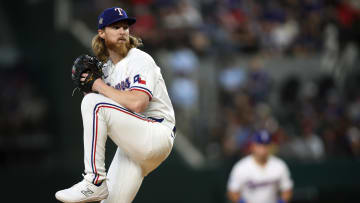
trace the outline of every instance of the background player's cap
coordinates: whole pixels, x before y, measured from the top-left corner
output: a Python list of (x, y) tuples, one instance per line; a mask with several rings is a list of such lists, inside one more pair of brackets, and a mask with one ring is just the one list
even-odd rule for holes
[(255, 131), (253, 134), (253, 138), (254, 142), (258, 144), (262, 144), (267, 145), (265, 144), (270, 144), (271, 140), (271, 137), (267, 131), (263, 130), (259, 131)]
[(134, 18), (128, 17), (126, 11), (121, 8), (117, 7), (113, 7), (111, 8), (106, 9), (99, 15), (98, 20), (98, 29), (102, 29), (107, 26), (113, 23), (120, 21), (125, 21), (130, 25), (134, 24), (136, 21), (136, 19)]

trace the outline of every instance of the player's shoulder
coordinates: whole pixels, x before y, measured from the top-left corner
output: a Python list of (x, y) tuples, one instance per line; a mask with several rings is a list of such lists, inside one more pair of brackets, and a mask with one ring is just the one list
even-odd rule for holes
[(233, 168), (237, 170), (242, 170), (240, 169), (247, 168), (250, 164), (251, 166), (252, 160), (252, 156), (250, 155), (248, 155), (236, 162)]
[(285, 161), (278, 157), (271, 155), (269, 158), (270, 163), (275, 166), (283, 168), (286, 168), (287, 166), (285, 162)]
[(149, 54), (144, 51), (137, 48), (131, 48), (129, 51), (128, 55), (131, 61), (132, 60), (142, 60), (154, 63), (154, 60)]

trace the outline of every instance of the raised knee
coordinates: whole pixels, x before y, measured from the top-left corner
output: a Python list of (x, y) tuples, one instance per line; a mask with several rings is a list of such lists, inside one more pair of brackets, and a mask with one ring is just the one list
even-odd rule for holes
[(100, 95), (95, 93), (90, 93), (86, 94), (82, 100), (81, 105), (81, 110), (83, 111), (89, 108), (93, 108), (96, 104), (99, 99)]

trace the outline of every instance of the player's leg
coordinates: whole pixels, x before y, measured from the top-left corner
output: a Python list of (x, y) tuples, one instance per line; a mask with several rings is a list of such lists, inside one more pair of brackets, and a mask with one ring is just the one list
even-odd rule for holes
[(58, 200), (65, 202), (74, 202), (97, 201), (107, 198), (108, 194), (107, 184), (101, 182), (106, 179), (105, 160), (105, 146), (107, 138), (107, 123), (101, 116), (97, 116), (93, 106), (94, 101), (93, 94), (89, 94), (89, 96), (85, 96), (81, 104), (81, 108), (84, 130), (84, 155), (85, 173), (84, 180), (70, 188), (59, 191), (55, 195)]
[[(98, 94), (87, 94), (83, 100), (82, 104), (83, 118), (85, 128), (88, 128), (84, 132), (84, 142), (85, 152), (91, 155), (85, 155), (86, 173), (93, 174), (88, 176), (94, 179), (94, 185), (105, 178), (104, 157), (106, 136), (109, 135), (116, 145), (122, 149), (131, 159), (139, 163), (143, 166), (149, 166), (144, 171), (145, 173), (158, 165), (156, 162), (164, 160), (171, 150), (173, 142), (172, 134), (172, 130), (162, 124), (149, 119), (141, 115), (131, 112), (110, 99)], [(154, 163), (151, 167), (149, 163)]]
[[(102, 183), (100, 182), (105, 179), (105, 167), (104, 163), (105, 155), (105, 144), (108, 132), (114, 141), (131, 159), (140, 164), (143, 168), (143, 176), (160, 164), (170, 152), (173, 140), (171, 139), (172, 130), (159, 123), (151, 121), (137, 114), (134, 114), (103, 95), (93, 93), (84, 96), (81, 107), (84, 127), (84, 156), (85, 170), (86, 174), (84, 183), (57, 193), (57, 198), (61, 196), (64, 197), (72, 196), (74, 200), (92, 199), (104, 198), (107, 194), (106, 184), (101, 184), (99, 188), (94, 188), (91, 186)], [(93, 183), (90, 186), (86, 183)], [(89, 192), (91, 195), (87, 196)]]
[(85, 166), (86, 178), (96, 184), (105, 179), (105, 167), (104, 163), (105, 155), (105, 144), (108, 134), (115, 143), (118, 146), (132, 159), (140, 163), (153, 159), (165, 158), (169, 154), (172, 147), (172, 130), (162, 124), (153, 121), (141, 115), (131, 112), (110, 99), (102, 95), (93, 93), (85, 96), (81, 105), (84, 127), (84, 140)]
[(107, 183), (109, 191), (109, 195), (107, 199), (102, 201), (102, 203), (128, 203), (132, 202), (135, 196), (139, 189), (143, 179), (142, 170), (139, 164), (130, 159), (120, 148), (118, 148), (111, 164), (109, 168), (107, 178), (108, 178)]
[[(109, 120), (108, 134), (115, 144), (119, 147), (133, 160), (139, 163), (143, 168), (143, 175), (146, 175), (160, 164), (169, 154), (173, 144), (172, 131), (162, 124), (155, 122), (146, 122), (120, 112), (115, 112)], [(124, 124), (120, 124), (122, 119), (127, 121)]]
[(83, 138), (84, 142), (84, 156), (85, 174), (87, 174), (83, 177), (94, 184), (97, 184), (101, 182), (106, 178), (105, 159), (105, 148), (107, 137), (107, 122), (103, 118), (103, 117), (98, 115), (100, 109), (95, 109), (95, 104), (94, 100), (92, 96), (94, 94), (89, 94), (84, 97), (81, 106), (81, 108), (84, 132)]
[[(131, 203), (135, 197), (141, 185), (143, 178), (149, 173), (161, 164), (162, 161), (166, 158), (170, 151), (169, 152), (167, 148), (155, 147), (159, 150), (154, 150), (152, 153), (152, 157), (146, 160), (140, 161), (142, 162), (135, 161), (130, 157), (127, 154), (132, 152), (124, 152), (119, 146), (113, 159), (107, 174), (107, 182), (109, 193), (108, 199), (102, 201), (102, 203)], [(156, 134), (155, 132), (151, 132), (153, 130), (157, 130), (152, 128), (150, 131), (150, 134)], [(121, 139), (121, 135), (119, 140), (115, 136), (114, 141), (115, 139), (118, 143)], [(168, 144), (172, 145), (173, 140), (170, 140)], [(161, 143), (163, 139), (159, 139)]]
[(131, 203), (135, 197), (140, 187), (142, 182), (145, 175), (149, 173), (157, 167), (167, 157), (159, 157), (155, 160), (149, 160), (140, 164), (134, 161), (123, 151), (118, 147), (107, 174), (107, 184), (109, 192), (109, 195), (107, 199), (102, 201), (102, 203)]

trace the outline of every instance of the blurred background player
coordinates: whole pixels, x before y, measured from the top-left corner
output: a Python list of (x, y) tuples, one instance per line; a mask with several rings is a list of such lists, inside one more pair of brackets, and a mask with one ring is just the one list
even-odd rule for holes
[(242, 159), (235, 164), (230, 174), (227, 187), (228, 193), (228, 198), (234, 203), (282, 203), (289, 202), (292, 196), (292, 191), (293, 185), (288, 168), (284, 161), (270, 154), (269, 148), (270, 146), (271, 138), (267, 131), (259, 131), (253, 133), (253, 141), (251, 147), (251, 154)]

